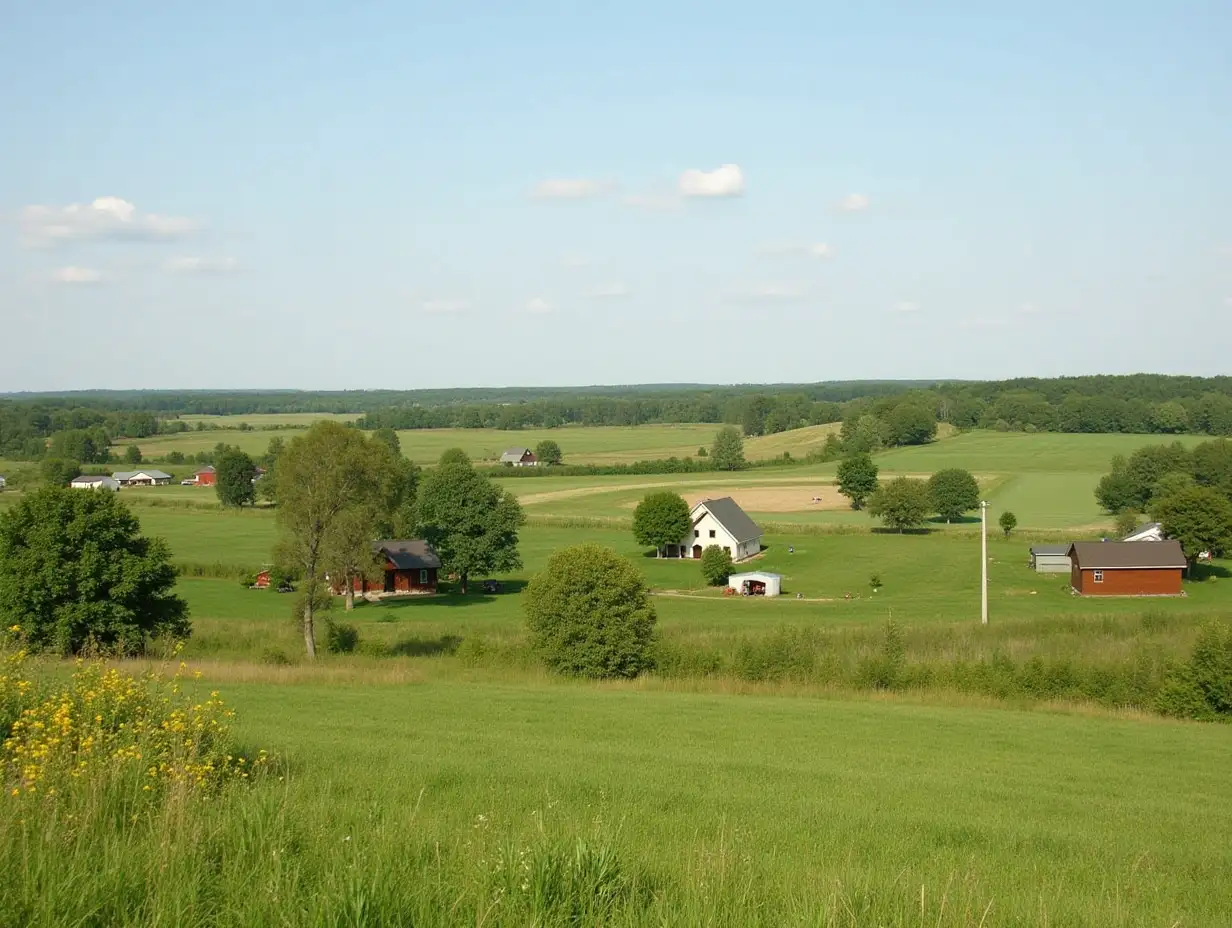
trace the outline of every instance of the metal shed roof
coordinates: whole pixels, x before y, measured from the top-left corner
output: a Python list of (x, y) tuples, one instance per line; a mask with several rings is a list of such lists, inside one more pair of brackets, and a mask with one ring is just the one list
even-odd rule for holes
[(1030, 554), (1034, 556), (1046, 556), (1055, 555), (1068, 556), (1072, 544), (1067, 543), (1065, 544), (1048, 544), (1032, 546), (1029, 550)]

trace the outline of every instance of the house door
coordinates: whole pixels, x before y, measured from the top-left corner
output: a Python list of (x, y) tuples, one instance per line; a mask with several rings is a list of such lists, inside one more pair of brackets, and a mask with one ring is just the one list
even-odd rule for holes
[(384, 581), (383, 590), (387, 593), (391, 593), (395, 591), (395, 572), (388, 570), (384, 572)]
[(692, 557), (695, 559), (701, 559), (703, 551), (702, 546), (698, 545), (694, 545), (692, 551)]

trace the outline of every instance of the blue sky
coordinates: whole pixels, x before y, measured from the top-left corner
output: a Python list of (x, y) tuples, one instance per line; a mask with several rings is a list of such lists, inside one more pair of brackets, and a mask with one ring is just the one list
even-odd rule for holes
[(959, 3), (285, 4), (7, 3), (0, 24), (0, 389), (278, 387), (328, 388), (1005, 376), (1137, 371), (1226, 374), (1232, 309), (1232, 5), (1222, 2), (977, 4)]

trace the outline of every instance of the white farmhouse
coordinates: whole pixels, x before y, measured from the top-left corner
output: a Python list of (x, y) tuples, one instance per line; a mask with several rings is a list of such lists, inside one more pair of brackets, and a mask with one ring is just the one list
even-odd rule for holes
[(5, 489), (6, 485), (6, 479), (4, 475), (0, 475), (0, 490)]
[(1158, 542), (1165, 540), (1165, 537), (1162, 526), (1159, 522), (1148, 522), (1139, 526), (1132, 532), (1121, 539), (1123, 542), (1146, 541)]
[(158, 486), (169, 485), (172, 479), (171, 475), (159, 470), (142, 470), (129, 472), (116, 472), (111, 476), (122, 486)]
[(119, 483), (111, 477), (106, 475), (82, 475), (73, 479), (70, 484), (71, 488), (84, 489), (104, 489), (114, 491), (119, 489)]
[(717, 545), (727, 550), (733, 561), (739, 562), (755, 555), (761, 550), (762, 531), (730, 496), (713, 500), (702, 500), (695, 505), (691, 513), (692, 537), (684, 539), (679, 545), (667, 545), (667, 557), (700, 558), (706, 547)]

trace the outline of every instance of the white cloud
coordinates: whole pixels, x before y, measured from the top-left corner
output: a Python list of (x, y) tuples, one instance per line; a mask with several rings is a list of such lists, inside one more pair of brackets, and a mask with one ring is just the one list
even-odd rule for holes
[(540, 297), (534, 297), (527, 301), (524, 307), (525, 311), (529, 313), (540, 314), (550, 313), (554, 307), (546, 300)]
[(609, 189), (610, 185), (604, 182), (583, 178), (556, 178), (542, 181), (536, 185), (532, 192), (532, 197), (536, 199), (585, 199), (603, 194)]
[(626, 297), (630, 294), (626, 286), (620, 283), (614, 283), (598, 287), (593, 293), (593, 297), (597, 299), (618, 299)]
[(759, 249), (759, 253), (765, 256), (807, 256), (819, 259), (827, 259), (832, 256), (832, 248), (826, 243), (819, 242), (815, 243), (781, 243), (764, 246)]
[(731, 197), (743, 195), (745, 186), (744, 177), (740, 167), (734, 164), (726, 164), (710, 172), (697, 169), (685, 170), (680, 177), (678, 187), (680, 194), (685, 197)]
[(139, 211), (133, 204), (119, 197), (99, 197), (89, 204), (76, 203), (61, 207), (34, 205), (24, 207), (20, 218), (23, 241), (30, 246), (50, 245), (74, 241), (133, 240), (161, 240), (182, 237), (196, 231), (199, 225), (188, 218), (164, 216)]
[(65, 284), (92, 284), (100, 282), (103, 278), (101, 272), (95, 269), (75, 266), (66, 266), (56, 270), (52, 276), (55, 281)]
[(464, 312), (469, 309), (469, 304), (466, 300), (447, 298), (442, 299), (432, 299), (424, 301), (420, 306), (423, 312), (435, 314), (448, 314)]
[(896, 312), (903, 313), (914, 313), (919, 311), (920, 307), (918, 303), (911, 301), (901, 301), (896, 304), (895, 308)]
[(168, 260), (165, 265), (166, 270), (172, 273), (183, 274), (223, 274), (235, 271), (238, 267), (238, 263), (234, 257), (213, 258), (197, 256), (177, 256)]
[(859, 212), (867, 210), (871, 204), (868, 196), (857, 193), (851, 193), (844, 197), (839, 204), (839, 209), (846, 212)]

